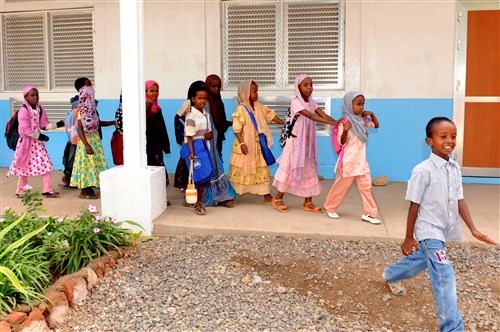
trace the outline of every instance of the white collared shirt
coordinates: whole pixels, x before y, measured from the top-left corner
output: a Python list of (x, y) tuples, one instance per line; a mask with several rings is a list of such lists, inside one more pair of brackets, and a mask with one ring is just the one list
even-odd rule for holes
[(462, 241), (463, 239), (458, 208), (458, 200), (463, 199), (462, 177), (459, 165), (451, 158), (447, 161), (431, 152), (430, 158), (422, 162), (413, 168), (411, 179), (409, 181), (406, 196), (406, 200), (420, 204), (414, 231), (415, 236), (418, 241), (430, 238), (440, 240), (444, 242), (451, 241)]

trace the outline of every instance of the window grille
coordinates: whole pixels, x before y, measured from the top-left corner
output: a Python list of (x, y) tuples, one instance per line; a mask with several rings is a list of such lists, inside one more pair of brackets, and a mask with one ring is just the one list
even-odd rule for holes
[[(259, 102), (276, 112), (276, 116), (283, 120), (285, 119), (285, 116), (291, 104), (292, 98), (286, 97), (269, 97), (259, 97)], [(318, 105), (326, 114), (330, 115), (331, 107), (331, 97), (314, 97), (314, 99)], [(330, 125), (320, 123), (316, 123), (316, 129), (317, 135), (324, 136), (330, 136)], [(283, 126), (274, 122), (268, 125), (273, 135), (280, 135)], [(235, 105), (239, 104), (237, 97), (235, 99)]]
[(295, 77), (301, 74), (308, 74), (312, 76), (316, 88), (342, 89), (343, 85), (343, 9), (341, 0), (316, 0), (308, 1), (279, 0), (270, 2), (238, 1), (223, 1), (223, 86), (230, 89), (236, 87), (240, 81), (247, 79), (255, 80), (262, 88), (293, 88)]
[(28, 85), (36, 85), (40, 90), (51, 91), (69, 91), (74, 89), (74, 79), (84, 76), (94, 81), (94, 41), (93, 12), (90, 8), (80, 10), (6, 14), (2, 15), (2, 30), (4, 74), (4, 91), (19, 91)]
[[(67, 112), (69, 112), (72, 108), (71, 104), (68, 99), (68, 101), (40, 101), (47, 114), (49, 122), (54, 123), (58, 121), (63, 120)], [(11, 115), (22, 107), (23, 103), (23, 100), (18, 100), (11, 98), (10, 101), (10, 107)]]

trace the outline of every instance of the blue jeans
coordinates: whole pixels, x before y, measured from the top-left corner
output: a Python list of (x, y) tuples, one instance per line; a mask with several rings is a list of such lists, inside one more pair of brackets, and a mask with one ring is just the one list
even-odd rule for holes
[(385, 282), (397, 282), (403, 279), (409, 279), (427, 268), (432, 286), (434, 294), (439, 322), (440, 331), (464, 331), (463, 321), (457, 305), (456, 285), (453, 267), (447, 257), (444, 248), (444, 242), (433, 239), (426, 239), (419, 242), (419, 250), (414, 252), (399, 262), (389, 266), (385, 270)]

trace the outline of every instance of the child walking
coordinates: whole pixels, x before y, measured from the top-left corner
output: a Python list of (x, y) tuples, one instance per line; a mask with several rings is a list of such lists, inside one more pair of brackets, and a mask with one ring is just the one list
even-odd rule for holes
[(427, 268), (434, 294), (440, 331), (464, 331), (464, 324), (458, 307), (454, 271), (445, 251), (445, 241), (462, 241), (462, 234), (459, 219), (461, 217), (475, 238), (486, 243), (495, 245), (496, 243), (486, 235), (479, 232), (473, 222), (463, 195), (462, 181), (460, 167), (456, 162), (449, 157), (456, 145), (457, 130), (455, 124), (446, 117), (437, 117), (430, 120), (426, 127), (426, 143), (430, 146), (432, 151), (429, 158), (416, 166), (408, 183), (406, 198), (410, 203), (408, 212), (406, 234), (401, 250), (405, 257), (401, 261), (389, 266), (385, 269), (383, 277), (394, 294), (399, 295), (405, 294), (405, 288), (401, 285), (400, 280), (411, 278)]
[[(266, 137), (269, 148), (273, 143), (272, 135), (267, 123), (273, 122), (284, 124), (282, 120), (276, 116), (275, 112), (264, 105), (258, 102), (258, 86), (256, 82), (249, 80), (244, 80), (238, 86), (238, 99), (240, 104), (232, 115), (233, 125), (233, 130), (236, 137), (232, 145), (230, 160), (230, 167), (228, 178), (237, 194), (241, 195), (248, 193), (264, 196), (264, 204), (271, 204), (273, 198), (271, 194), (270, 182), (271, 178), (268, 166), (262, 154), (259, 142), (259, 133), (263, 133)], [(253, 123), (252, 116), (254, 118), (256, 126)]]
[[(200, 89), (205, 89), (205, 83), (200, 80), (194, 82), (189, 86), (186, 100), (181, 106), (174, 117), (174, 126), (176, 141), (181, 147), (184, 143), (185, 139), (185, 126), (186, 116), (190, 111), (193, 105), (191, 99), (194, 90), (199, 88)], [(188, 175), (189, 171), (185, 161), (181, 155), (177, 164), (176, 169), (174, 176), (174, 187), (180, 189), (184, 193), (188, 183)], [(186, 206), (190, 206), (184, 201), (183, 204)]]
[[(64, 166), (63, 176), (62, 178), (63, 186), (67, 188), (70, 187), (70, 182), (72, 173), (76, 150), (77, 146), (68, 141), (64, 149), (62, 162)], [(75, 88), (78, 93), (83, 86), (92, 86), (92, 82), (86, 77), (80, 77), (75, 80), (74, 84)], [(99, 119), (99, 128), (98, 130), (100, 139), (102, 140), (102, 131), (101, 127), (105, 127), (113, 125), (117, 126), (115, 121), (101, 121), (97, 110), (98, 100), (95, 100), (96, 113)], [(79, 100), (79, 93), (73, 97), (69, 100), (72, 106), (71, 112), (78, 108)]]
[(324, 113), (311, 96), (313, 91), (313, 82), (311, 77), (307, 75), (299, 75), (295, 81), (295, 91), (296, 97), (292, 100), (290, 112), (293, 119), (298, 113), (299, 116), (296, 121), (291, 134), (287, 140), (283, 150), (282, 154), (278, 159), (279, 167), (274, 177), (273, 185), (278, 191), (271, 204), (280, 212), (288, 212), (288, 209), (283, 200), (284, 193), (288, 193), (305, 198), (303, 206), (304, 210), (316, 213), (322, 213), (322, 209), (312, 203), (312, 196), (316, 196), (321, 194), (322, 188), (319, 182), (317, 166), (316, 122), (334, 125), (338, 122)]
[(335, 219), (340, 217), (337, 210), (355, 179), (361, 196), (364, 209), (362, 213), (361, 219), (372, 224), (381, 224), (380, 220), (375, 218), (378, 212), (377, 206), (371, 192), (371, 182), (370, 171), (366, 157), (366, 143), (369, 138), (369, 133), (366, 127), (375, 128), (379, 128), (379, 123), (374, 113), (370, 111), (364, 111), (365, 97), (357, 91), (351, 91), (344, 96), (342, 107), (343, 121), (339, 120), (337, 140), (342, 147), (335, 169), (337, 173), (336, 179), (325, 201), (324, 207), (329, 217)]
[(64, 126), (64, 121), (60, 121), (55, 124), (49, 123), (45, 110), (39, 102), (39, 93), (37, 88), (33, 86), (27, 86), (23, 91), (24, 102), (18, 113), (18, 127), (19, 137), (11, 166), (7, 175), (12, 174), (19, 176), (17, 191), (15, 196), (19, 197), (24, 193), (25, 187), (28, 183), (28, 177), (42, 175), (42, 196), (49, 198), (55, 198), (59, 196), (59, 193), (53, 190), (50, 175), (53, 165), (48, 155), (44, 142), (48, 141), (49, 137), (41, 132), (41, 130), (49, 130)]
[(70, 186), (82, 189), (78, 198), (87, 199), (97, 199), (98, 197), (94, 191), (93, 187), (100, 187), (99, 174), (108, 168), (104, 154), (101, 139), (99, 135), (99, 118), (96, 109), (95, 96), (95, 92), (92, 86), (83, 86), (79, 91), (79, 96), (78, 107), (79, 111), (77, 116), (78, 122), (78, 130), (80, 138), (78, 142), (75, 154), (75, 159), (70, 182)]
[[(196, 157), (194, 151), (194, 141), (199, 140), (208, 141), (212, 139), (212, 128), (209, 114), (204, 110), (208, 99), (208, 94), (206, 91), (204, 86), (196, 85), (191, 91), (191, 100), (193, 105), (190, 111), (186, 116), (185, 128), (185, 141), (188, 145), (190, 154), (188, 159), (191, 161), (195, 161)], [(210, 184), (210, 179), (205, 183), (197, 183), (197, 202), (194, 206), (196, 215), (206, 215), (207, 211), (202, 201), (203, 192), (205, 187)], [(206, 142), (202, 143), (206, 146)], [(196, 172), (195, 168), (192, 172)]]

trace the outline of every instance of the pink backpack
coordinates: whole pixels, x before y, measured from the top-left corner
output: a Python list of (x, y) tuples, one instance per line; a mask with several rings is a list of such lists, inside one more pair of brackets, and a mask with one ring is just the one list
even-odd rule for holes
[[(337, 139), (339, 128), (338, 130), (338, 125), (333, 125), (332, 128), (332, 133), (331, 140), (332, 138), (332, 143), (334, 150), (338, 157), (340, 155), (343, 149), (343, 147), (338, 141), (338, 137)], [(347, 118), (343, 117), (344, 118), (339, 119), (339, 122), (343, 122), (341, 123), (344, 124), (347, 122)]]
[[(337, 155), (339, 156), (341, 153), (343, 149), (343, 146), (339, 143), (337, 138), (338, 134), (338, 125), (333, 125), (332, 128), (332, 144)], [(348, 121), (346, 117), (343, 117), (338, 120), (343, 124), (344, 124)], [(367, 122), (366, 118), (363, 118), (364, 125), (366, 126)]]

